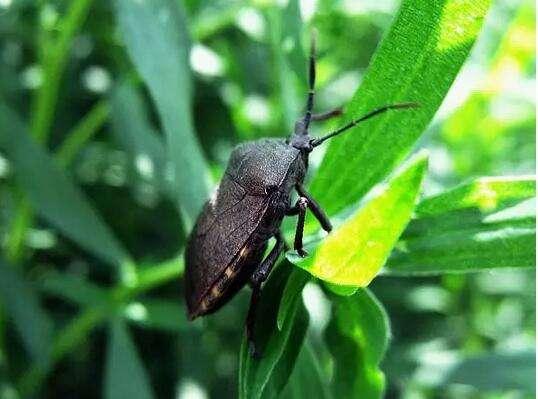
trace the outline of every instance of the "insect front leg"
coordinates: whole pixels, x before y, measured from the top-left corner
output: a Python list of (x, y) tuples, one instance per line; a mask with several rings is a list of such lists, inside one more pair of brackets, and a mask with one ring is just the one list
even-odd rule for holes
[(301, 184), (297, 184), (296, 189), (300, 196), (307, 199), (307, 205), (314, 215), (319, 222), (321, 226), (326, 232), (330, 232), (332, 230), (332, 226), (330, 221), (328, 217), (321, 207), (311, 196), (305, 189)]
[(252, 295), (246, 321), (246, 333), (250, 356), (259, 357), (260, 355), (256, 348), (253, 336), (256, 317), (257, 306), (261, 295), (261, 285), (268, 277), (273, 267), (282, 253), (286, 248), (286, 244), (282, 234), (279, 230), (275, 235), (276, 243), (272, 250), (255, 270), (251, 277)]
[(305, 257), (307, 254), (303, 247), (303, 239), (306, 209), (310, 209), (324, 230), (328, 232), (332, 231), (332, 226), (328, 217), (316, 201), (308, 193), (301, 184), (297, 184), (296, 189), (299, 194), (299, 198), (294, 206), (289, 209), (286, 213), (288, 216), (293, 215), (298, 215), (298, 219), (297, 224), (294, 242), (294, 248), (300, 256)]

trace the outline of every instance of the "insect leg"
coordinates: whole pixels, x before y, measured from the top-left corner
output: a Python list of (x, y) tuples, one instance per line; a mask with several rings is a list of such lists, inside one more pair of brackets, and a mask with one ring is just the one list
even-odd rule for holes
[(294, 216), (299, 214), (299, 210), (300, 208), (299, 204), (300, 202), (298, 199), (294, 206), (287, 209), (285, 213), (286, 216)]
[(296, 206), (297, 208), (298, 218), (295, 236), (294, 241), (294, 248), (301, 257), (305, 257), (307, 254), (303, 247), (303, 235), (305, 220), (306, 211), (308, 204), (308, 200), (305, 196), (300, 196), (297, 202)]
[(342, 115), (342, 108), (340, 107), (333, 110), (326, 112), (317, 114), (313, 114), (311, 118), (312, 121), (324, 121), (334, 117)]
[(277, 242), (271, 251), (259, 266), (255, 270), (251, 278), (252, 294), (246, 322), (246, 333), (250, 356), (259, 357), (259, 353), (256, 349), (253, 335), (257, 308), (261, 292), (261, 285), (267, 278), (273, 266), (274, 266), (280, 255), (286, 248), (286, 245), (280, 230), (275, 235)]
[(275, 235), (276, 243), (272, 250), (262, 262), (255, 270), (251, 278), (251, 284), (254, 286), (260, 286), (267, 278), (272, 268), (278, 259), (281, 253), (286, 249), (286, 245), (283, 237), (281, 232), (279, 230)]
[(329, 232), (332, 230), (332, 226), (330, 220), (321, 207), (311, 196), (304, 188), (301, 184), (297, 184), (296, 189), (300, 196), (306, 198), (308, 207), (312, 212), (316, 218), (319, 222), (321, 226), (325, 231)]

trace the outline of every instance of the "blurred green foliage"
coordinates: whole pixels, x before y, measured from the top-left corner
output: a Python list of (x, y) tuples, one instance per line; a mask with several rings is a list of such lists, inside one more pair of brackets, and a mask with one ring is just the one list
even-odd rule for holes
[[(50, 397), (105, 398), (305, 397), (430, 398), (530, 398), (535, 396), (535, 179), (535, 67), (535, 5), (528, 0), (371, 1), (173, 0), (0, 0), (0, 398)], [(264, 293), (257, 337), (265, 350), (262, 360), (251, 359), (241, 338), (248, 301), (247, 289), (215, 315), (188, 324), (183, 303), (183, 246), (198, 210), (222, 174), (232, 148), (240, 142), (266, 136), (286, 137), (302, 110), (305, 98), (305, 51), (311, 27), (319, 31), (317, 111), (345, 105), (342, 119), (313, 127), (317, 136), (386, 102), (419, 101), (420, 109), (392, 113), (358, 126), (311, 157), (311, 190), (327, 209), (337, 227), (327, 240), (316, 232), (317, 224), (309, 223), (312, 270), (290, 253), (274, 270)], [(401, 171), (399, 165), (417, 147), (429, 150), (429, 170), (421, 156)], [(412, 216), (411, 209), (423, 175), (422, 193)], [(291, 237), (294, 220), (284, 223), (284, 232)], [(345, 264), (347, 273), (334, 275)]]

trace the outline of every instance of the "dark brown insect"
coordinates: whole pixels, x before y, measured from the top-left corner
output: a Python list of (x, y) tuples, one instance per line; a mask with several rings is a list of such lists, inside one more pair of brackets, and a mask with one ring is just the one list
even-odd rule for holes
[[(375, 110), (320, 138), (310, 138), (309, 131), (310, 121), (320, 121), (342, 114), (340, 109), (317, 115), (312, 114), (315, 78), (315, 40), (312, 41), (309, 63), (309, 90), (305, 116), (296, 122), (294, 134), (288, 139), (263, 139), (239, 145), (233, 152), (223, 178), (214, 195), (205, 205), (189, 238), (186, 253), (186, 300), (190, 320), (214, 312), (230, 300), (248, 282), (252, 288), (252, 296), (246, 322), (246, 332), (251, 355), (257, 354), (253, 339), (253, 331), (257, 305), (261, 292), (261, 285), (267, 278), (273, 266), (286, 247), (280, 228), (284, 216), (299, 215), (293, 248), (302, 256), (306, 256), (302, 241), (306, 210), (310, 209), (325, 231), (331, 231), (331, 224), (325, 213), (303, 187), (310, 152), (324, 141), (337, 135), (365, 120), (391, 109), (415, 107), (416, 103), (403, 103), (387, 105)], [(268, 241), (274, 236), (276, 244), (264, 259)], [(299, 197), (295, 204), (291, 207), (291, 194), (295, 189)]]

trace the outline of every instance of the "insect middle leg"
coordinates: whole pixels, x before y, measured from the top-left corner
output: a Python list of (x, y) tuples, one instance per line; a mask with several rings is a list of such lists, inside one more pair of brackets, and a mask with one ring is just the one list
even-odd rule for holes
[(246, 321), (246, 333), (250, 356), (259, 357), (260, 355), (256, 348), (253, 335), (258, 304), (261, 294), (261, 287), (263, 283), (268, 277), (280, 254), (285, 251), (286, 247), (285, 241), (281, 232), (277, 231), (275, 235), (276, 240), (276, 244), (267, 256), (255, 270), (251, 277), (252, 295)]

